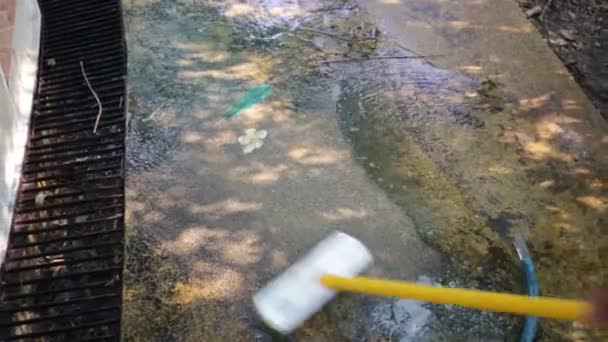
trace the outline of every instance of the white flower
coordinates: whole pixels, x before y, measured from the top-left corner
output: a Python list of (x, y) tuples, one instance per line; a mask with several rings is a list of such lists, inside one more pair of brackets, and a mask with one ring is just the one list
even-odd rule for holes
[(238, 137), (238, 141), (242, 146), (244, 154), (248, 154), (259, 148), (263, 145), (264, 140), (268, 134), (266, 130), (259, 130), (259, 131), (254, 128), (250, 128), (245, 130), (245, 134)]

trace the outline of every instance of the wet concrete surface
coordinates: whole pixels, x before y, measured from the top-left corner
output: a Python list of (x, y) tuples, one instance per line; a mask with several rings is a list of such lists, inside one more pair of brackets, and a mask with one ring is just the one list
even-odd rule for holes
[[(129, 37), (131, 104), (128, 198), (129, 247), (152, 250), (131, 257), (126, 270), (137, 270), (140, 263), (152, 262), (173, 265), (170, 271), (163, 267), (135, 272), (127, 283), (127, 337), (134, 339), (162, 339), (170, 335), (179, 340), (251, 340), (255, 334), (256, 319), (251, 306), (251, 297), (256, 290), (331, 231), (342, 230), (360, 238), (374, 251), (376, 262), (371, 274), (408, 280), (442, 270), (439, 255), (420, 241), (410, 217), (372, 182), (350, 153), (350, 146), (340, 132), (330, 89), (313, 79), (291, 80), (280, 71), (296, 73), (293, 66), (276, 66), (284, 56), (231, 47), (233, 37), (241, 35), (210, 9), (177, 4), (159, 3), (141, 8), (133, 6), (128, 18), (128, 28), (139, 28)], [(297, 333), (307, 339), (362, 338), (372, 326), (366, 324), (374, 307), (372, 300), (350, 297), (337, 300), (333, 307)], [(273, 77), (274, 94), (256, 107), (229, 121), (219, 121), (230, 102), (250, 88)], [(268, 134), (263, 146), (252, 154), (244, 155), (236, 139), (248, 128), (266, 129)], [(170, 310), (162, 327), (151, 328), (145, 322), (147, 309), (154, 316), (165, 310)], [(312, 101), (295, 105), (293, 98), (310, 97)], [(160, 49), (156, 44), (183, 47), (179, 49)], [(163, 283), (152, 289), (146, 282)]]
[[(386, 2), (378, 1), (362, 3), (376, 18), (391, 37), (421, 55), (441, 55), (430, 60), (439, 68), (461, 73), (480, 82), (476, 92), (463, 94), (479, 102), (471, 107), (476, 116), (484, 122), (483, 129), (473, 130), (440, 123), (412, 130), (411, 120), (402, 121), (400, 130), (408, 132), (449, 181), (454, 184), (479, 216), (494, 219), (509, 215), (514, 226), (529, 231), (528, 239), (538, 270), (543, 294), (569, 297), (586, 296), (590, 289), (606, 285), (604, 248), (608, 242), (602, 235), (606, 222), (606, 174), (608, 163), (604, 152), (607, 141), (606, 123), (590, 103), (564, 67), (511, 1), (420, 1)], [(580, 326), (543, 321), (543, 335), (547, 340), (584, 339)], [(491, 238), (487, 245), (495, 245)]]
[[(600, 255), (605, 242), (600, 237), (606, 221), (606, 157), (599, 153), (608, 142), (605, 124), (514, 5), (504, 1), (375, 1), (356, 4), (276, 1), (207, 3), (202, 1), (129, 0), (125, 4), (129, 51), (130, 122), (127, 196), (128, 234), (124, 332), (126, 340), (221, 340), (238, 341), (273, 340), (257, 320), (250, 298), (256, 290), (331, 231), (344, 230), (362, 240), (377, 258), (370, 275), (495, 290), (521, 292), (517, 263), (506, 230), (526, 227), (544, 293), (572, 297), (585, 295), (583, 290), (600, 285), (607, 269)], [(515, 340), (518, 320), (510, 316), (386, 299), (342, 295), (289, 338), (304, 341), (426, 341)], [(274, 88), (271, 96), (231, 120), (220, 120), (229, 105), (253, 87), (267, 83)], [(261, 147), (246, 155), (238, 139), (249, 127), (269, 132)], [(579, 326), (543, 323), (544, 338), (587, 336)], [(373, 59), (378, 56), (410, 55), (414, 51), (420, 55), (441, 55), (428, 59)]]

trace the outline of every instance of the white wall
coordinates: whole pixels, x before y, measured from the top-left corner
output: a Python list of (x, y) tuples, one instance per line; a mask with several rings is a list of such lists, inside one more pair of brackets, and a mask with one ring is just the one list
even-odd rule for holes
[(36, 80), (40, 39), (41, 17), (36, 0), (18, 0), (17, 5), (14, 24), (10, 75), (7, 88), (7, 81), (1, 72), (0, 85), (0, 265), (4, 259), (16, 194), (20, 176), (24, 150), (26, 145), (34, 91), (36, 84)]

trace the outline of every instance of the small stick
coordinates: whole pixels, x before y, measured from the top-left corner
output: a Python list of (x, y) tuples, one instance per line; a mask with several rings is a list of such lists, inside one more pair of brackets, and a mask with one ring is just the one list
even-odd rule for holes
[(122, 108), (123, 100), (123, 96), (120, 97), (119, 108)]
[(553, 0), (548, 0), (544, 6), (539, 17), (540, 18), (542, 19), (544, 15), (547, 10), (551, 5)]
[(395, 59), (413, 59), (428, 58), (442, 56), (440, 55), (428, 55), (424, 56), (380, 56), (365, 58), (360, 58), (342, 59), (332, 60), (320, 61), (320, 62), (329, 64), (332, 63), (341, 63), (356, 62), (372, 60)]
[(218, 119), (214, 125), (211, 127), (215, 127), (214, 128), (219, 126), (221, 124), (227, 120), (225, 119), (227, 118), (223, 117), (219, 119)]
[(300, 27), (299, 30), (306, 31), (323, 35), (339, 40), (350, 42), (353, 40), (351, 39), (345, 38), (335, 35), (334, 34), (312, 28), (304, 27)]
[(317, 12), (326, 12), (344, 10), (353, 10), (358, 8), (357, 4), (352, 6), (346, 7), (331, 7), (321, 8), (314, 10), (310, 11), (314, 13)]
[(146, 118), (142, 119), (143, 122), (149, 121), (149, 120), (153, 119), (153, 118), (159, 111), (161, 109), (162, 105), (160, 106), (159, 106)]
[(314, 43), (313, 40), (304, 38), (297, 34), (293, 34), (293, 36), (307, 43), (311, 43), (312, 44)]
[(402, 49), (407, 52), (411, 53), (417, 56), (419, 56), (421, 55), (417, 52), (411, 49), (406, 47), (394, 39), (388, 39), (388, 41), (392, 43), (398, 47), (398, 48)]
[(84, 65), (83, 61), (80, 61), (80, 63), (81, 71), (89, 89), (93, 95), (98, 105), (98, 112), (94, 126), (93, 131), (93, 133), (96, 133), (100, 119), (103, 109), (103, 107), (100, 99), (96, 92), (94, 90), (87, 76)]

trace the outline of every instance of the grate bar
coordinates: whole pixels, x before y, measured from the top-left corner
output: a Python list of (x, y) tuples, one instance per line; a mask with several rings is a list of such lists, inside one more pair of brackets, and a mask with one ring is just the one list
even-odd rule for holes
[[(29, 324), (47, 320), (55, 320), (59, 319), (72, 318), (78, 314), (69, 313), (67, 314), (60, 314), (43, 317), (29, 319), (13, 321), (9, 323), (0, 323), (0, 326), (7, 326), (12, 325), (16, 326)], [(77, 313), (82, 315), (90, 313), (96, 313), (105, 311), (120, 310), (120, 306), (105, 306), (86, 310), (81, 310)]]
[[(122, 271), (122, 267), (108, 267), (103, 269), (90, 271), (78, 272), (74, 272), (62, 274), (56, 276), (52, 276), (36, 278), (29, 279), (12, 282), (6, 282), (2, 284), (3, 288), (6, 287), (22, 286), (27, 285), (40, 283), (48, 281), (57, 280), (62, 280), (68, 278), (76, 279), (82, 276), (90, 276), (98, 274), (112, 274), (111, 271)], [(0, 312), (3, 312), (4, 307), (0, 308)], [(109, 279), (113, 279), (110, 276)]]
[(96, 322), (78, 325), (73, 326), (65, 328), (55, 328), (40, 332), (34, 333), (14, 335), (9, 338), (9, 341), (14, 340), (20, 340), (26, 338), (36, 338), (45, 337), (51, 335), (56, 335), (62, 333), (69, 332), (73, 332), (77, 330), (81, 330), (96, 327), (112, 325), (119, 323), (120, 319), (117, 318), (113, 319), (104, 320)]
[(13, 257), (8, 257), (4, 262), (10, 262), (21, 261), (30, 259), (34, 259), (44, 257), (49, 257), (55, 255), (62, 255), (68, 253), (77, 252), (87, 250), (91, 250), (95, 248), (112, 247), (119, 245), (122, 245), (122, 242), (116, 241), (117, 242), (103, 243), (99, 243), (92, 247), (90, 246), (80, 247), (66, 248), (49, 252), (40, 253), (23, 256)]
[(111, 230), (106, 230), (88, 234), (84, 234), (57, 239), (46, 239), (42, 241), (39, 241), (21, 244), (16, 244), (9, 247), (10, 250), (13, 250), (25, 248), (30, 248), (30, 247), (53, 243), (63, 242), (101, 236), (105, 235), (109, 235), (117, 233), (122, 232), (122, 229), (115, 229)]
[(28, 271), (45, 268), (65, 267), (65, 266), (83, 263), (91, 261), (111, 261), (116, 257), (112, 254), (105, 254), (107, 255), (102, 255), (94, 257), (84, 258), (79, 258), (62, 262), (52, 263), (38, 264), (24, 267), (8, 268), (4, 272), (10, 273), (14, 273)]
[(53, 149), (67, 147), (83, 147), (84, 143), (93, 142), (99, 144), (104, 143), (103, 139), (113, 138), (118, 137), (123, 137), (124, 141), (124, 134), (121, 132), (116, 132), (101, 136), (96, 136), (92, 138), (80, 138), (76, 141), (62, 141), (53, 143), (45, 144), (41, 144), (37, 146), (30, 146), (29, 149), (36, 151), (43, 149)]
[(94, 219), (87, 220), (86, 222), (74, 223), (70, 223), (70, 225), (51, 224), (50, 227), (34, 229), (35, 228), (27, 229), (23, 229), (16, 228), (16, 231), (12, 234), (16, 237), (26, 235), (30, 235), (41, 234), (59, 230), (66, 230), (89, 226), (94, 225), (98, 223), (104, 223), (107, 221), (113, 221), (124, 218), (122, 214), (118, 214), (110, 216)]

